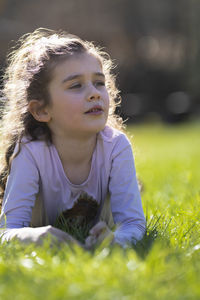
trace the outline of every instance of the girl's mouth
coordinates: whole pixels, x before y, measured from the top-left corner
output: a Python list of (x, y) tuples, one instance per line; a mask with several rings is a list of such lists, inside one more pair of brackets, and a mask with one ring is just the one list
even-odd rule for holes
[(102, 113), (103, 111), (102, 107), (100, 106), (96, 106), (92, 108), (85, 112), (85, 114), (91, 114), (98, 115)]

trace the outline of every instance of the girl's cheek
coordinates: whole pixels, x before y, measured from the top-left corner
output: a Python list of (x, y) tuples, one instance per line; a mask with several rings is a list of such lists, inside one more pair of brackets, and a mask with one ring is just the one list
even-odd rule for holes
[(108, 101), (106, 102), (109, 102), (109, 94), (106, 88), (103, 94), (104, 98)]

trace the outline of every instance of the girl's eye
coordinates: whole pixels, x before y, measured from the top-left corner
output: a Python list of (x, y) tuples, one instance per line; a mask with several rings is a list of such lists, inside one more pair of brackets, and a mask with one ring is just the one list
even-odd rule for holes
[(98, 81), (97, 80), (96, 85), (101, 86), (105, 86), (105, 82), (103, 81)]
[(71, 89), (76, 89), (81, 88), (82, 85), (78, 83), (76, 84), (74, 84), (69, 87)]

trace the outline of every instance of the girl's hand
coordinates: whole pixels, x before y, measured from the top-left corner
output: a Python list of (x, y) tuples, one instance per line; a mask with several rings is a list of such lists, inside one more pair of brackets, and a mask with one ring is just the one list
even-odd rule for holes
[(71, 243), (76, 244), (84, 248), (84, 246), (79, 242), (71, 236), (65, 232), (50, 225), (47, 226), (33, 228), (29, 227), (27, 227), (16, 229), (17, 231), (14, 237), (21, 241), (21, 242), (30, 243), (32, 242), (37, 244), (38, 245), (42, 245), (45, 237), (50, 237), (52, 245), (56, 244), (65, 243)]
[(105, 222), (101, 221), (100, 221), (90, 230), (89, 235), (86, 239), (85, 241), (85, 245), (86, 249), (89, 249), (95, 246), (100, 245), (105, 238), (107, 238), (111, 240), (109, 241), (113, 241), (114, 235), (113, 233), (106, 224)]

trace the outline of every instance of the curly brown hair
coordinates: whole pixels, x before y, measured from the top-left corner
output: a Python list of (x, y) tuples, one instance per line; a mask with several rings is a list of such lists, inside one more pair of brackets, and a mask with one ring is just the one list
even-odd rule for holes
[(52, 71), (59, 62), (71, 55), (87, 52), (96, 56), (101, 63), (105, 77), (106, 87), (108, 91), (110, 99), (110, 105), (107, 125), (123, 130), (123, 124), (121, 119), (115, 113), (116, 107), (120, 102), (119, 90), (116, 88), (115, 77), (112, 73), (113, 64), (108, 54), (91, 42), (85, 41), (76, 36), (67, 33), (63, 31), (55, 31), (43, 28), (40, 28), (31, 33), (26, 34), (20, 38), (15, 47), (7, 56), (8, 66), (3, 77), (3, 88), (1, 92), (1, 100), (3, 105), (2, 116), (0, 127), (1, 132), (0, 149), (0, 187), (3, 195), (13, 156), (14, 148), (24, 135), (30, 136), (32, 140), (42, 139), (51, 142), (51, 133), (49, 128), (45, 123), (35, 120), (28, 109), (28, 104), (31, 99), (35, 99), (39, 101), (45, 106), (50, 103), (50, 97), (48, 91), (48, 85), (52, 78)]

